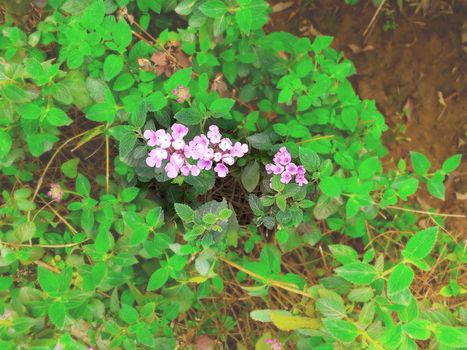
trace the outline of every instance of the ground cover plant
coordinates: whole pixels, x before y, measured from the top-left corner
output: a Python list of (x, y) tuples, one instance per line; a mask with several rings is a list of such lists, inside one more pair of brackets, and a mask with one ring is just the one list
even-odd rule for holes
[(4, 349), (362, 349), (465, 349), (467, 315), (464, 304), (465, 243), (446, 229), (445, 218), (464, 219), (463, 215), (421, 210), (410, 198), (421, 188), (440, 200), (445, 198), (444, 181), (462, 162), (458, 153), (445, 160), (440, 169), (434, 168), (427, 157), (415, 150), (394, 169), (382, 166), (387, 152), (380, 138), (388, 128), (374, 101), (359, 99), (348, 79), (356, 72), (352, 63), (331, 47), (332, 37), (301, 38), (285, 32), (264, 32), (271, 8), (263, 0), (150, 0), (51, 0), (41, 4), (40, 18), (29, 28), (17, 24), (17, 18), (6, 13), (0, 39), (0, 160), (2, 191), (0, 211), (0, 294), (1, 298), (0, 341)]

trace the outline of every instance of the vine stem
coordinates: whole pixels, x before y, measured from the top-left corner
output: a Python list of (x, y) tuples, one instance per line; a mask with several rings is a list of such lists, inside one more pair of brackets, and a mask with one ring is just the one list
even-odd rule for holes
[(303, 144), (320, 140), (324, 139), (328, 139), (333, 138), (336, 136), (334, 135), (324, 135), (322, 136), (318, 136), (307, 140), (296, 142), (297, 145), (302, 144)]
[(290, 286), (293, 286), (293, 284), (283, 282), (272, 279), (266, 278), (235, 263), (225, 258), (218, 256), (218, 259), (227, 264), (251, 276), (264, 282), (265, 283), (274, 287), (283, 289), (291, 292), (297, 294), (313, 299), (316, 299), (310, 294)]
[(67, 248), (79, 245), (84, 243), (90, 240), (89, 238), (81, 242), (65, 244), (24, 244), (9, 242), (1, 242), (0, 240), (0, 245), (3, 245), (15, 247), (30, 247), (51, 248)]
[(465, 218), (467, 217), (463, 214), (453, 214), (437, 213), (419, 210), (405, 208), (401, 207), (393, 206), (388, 206), (385, 208), (393, 209), (410, 212), (422, 214), (426, 214), (432, 216), (452, 217), (457, 218)]
[[(71, 137), (60, 145), (55, 151), (49, 160), (44, 169), (39, 179), (32, 197), (32, 201), (34, 201), (42, 185), (45, 176), (52, 163), (61, 150), (68, 144), (86, 134), (90, 131), (88, 130)], [(30, 215), (31, 211), (28, 211), (27, 218), (28, 216), (28, 221), (30, 221)], [(99, 126), (94, 129), (100, 128), (102, 126)]]
[(107, 135), (105, 136), (106, 150), (106, 193), (109, 193), (109, 186), (110, 170), (109, 159), (110, 155), (109, 148), (109, 136)]

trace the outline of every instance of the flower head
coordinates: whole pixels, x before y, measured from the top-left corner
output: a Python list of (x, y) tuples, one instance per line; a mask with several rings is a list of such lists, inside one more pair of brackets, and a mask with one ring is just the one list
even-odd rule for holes
[(214, 166), (214, 170), (219, 177), (225, 177), (229, 172), (228, 166), (234, 165), (237, 158), (243, 157), (248, 150), (248, 145), (237, 142), (234, 144), (229, 138), (222, 138), (218, 127), (214, 125), (210, 126), (207, 135), (202, 134), (195, 136), (190, 142), (183, 140), (190, 130), (187, 127), (178, 123), (172, 125), (170, 132), (161, 129), (154, 131), (150, 130), (146, 130), (143, 135), (148, 141), (147, 144), (154, 148), (150, 150), (146, 159), (147, 166), (159, 168), (163, 166), (166, 173), (169, 178), (174, 178), (181, 174), (184, 176), (198, 176), (202, 170), (211, 170)]
[(189, 99), (191, 96), (188, 87), (182, 87), (184, 86), (180, 84), (177, 89), (173, 89), (172, 92), (177, 98), (177, 102), (179, 103), (183, 103), (184, 101)]
[(300, 187), (308, 183), (308, 182), (305, 176), (306, 172), (304, 167), (300, 165), (293, 164), (291, 155), (285, 147), (281, 147), (278, 152), (274, 155), (273, 162), (274, 163), (266, 164), (265, 169), (268, 174), (280, 175), (280, 181), (285, 184), (290, 183), (295, 176), (295, 181)]
[(51, 183), (51, 185), (49, 190), (46, 194), (57, 202), (61, 202), (60, 201), (63, 195), (63, 192), (59, 184), (55, 183)]
[(270, 350), (282, 350), (282, 343), (275, 339), (266, 338), (265, 341), (268, 344), (270, 344), (269, 347)]

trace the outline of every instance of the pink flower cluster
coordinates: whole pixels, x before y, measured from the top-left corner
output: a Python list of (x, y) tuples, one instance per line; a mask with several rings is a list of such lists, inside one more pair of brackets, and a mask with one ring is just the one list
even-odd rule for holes
[(285, 147), (281, 147), (275, 155), (273, 161), (275, 163), (267, 164), (265, 168), (268, 174), (280, 175), (280, 179), (282, 183), (286, 184), (290, 183), (295, 175), (295, 181), (300, 187), (308, 183), (308, 182), (305, 176), (306, 170), (302, 165), (297, 165), (292, 162), (292, 158), (290, 154)]
[(156, 147), (150, 151), (146, 160), (146, 164), (151, 167), (159, 168), (163, 166), (166, 173), (169, 178), (176, 178), (180, 173), (185, 176), (191, 175), (198, 176), (202, 170), (210, 170), (212, 167), (219, 177), (225, 177), (229, 172), (228, 166), (234, 165), (236, 159), (244, 156), (248, 151), (248, 146), (239, 142), (233, 143), (230, 139), (222, 137), (218, 127), (214, 125), (210, 126), (207, 135), (202, 134), (194, 137), (192, 141), (187, 142), (183, 139), (188, 133), (188, 128), (182, 124), (174, 123), (171, 128), (171, 133), (161, 129), (154, 131), (150, 130), (146, 130), (143, 135), (149, 147)]
[(265, 338), (265, 342), (270, 345), (269, 349), (272, 350), (282, 350), (282, 343), (275, 339), (271, 339), (267, 338), (266, 340)]
[(180, 84), (178, 87), (178, 89), (173, 89), (172, 92), (177, 98), (177, 102), (180, 103), (184, 102), (184, 101), (189, 99), (191, 96), (188, 87), (182, 87), (184, 86)]
[(55, 183), (51, 183), (50, 188), (50, 189), (47, 193), (48, 196), (52, 198), (57, 202), (61, 202), (60, 201), (63, 195), (63, 192), (59, 184)]

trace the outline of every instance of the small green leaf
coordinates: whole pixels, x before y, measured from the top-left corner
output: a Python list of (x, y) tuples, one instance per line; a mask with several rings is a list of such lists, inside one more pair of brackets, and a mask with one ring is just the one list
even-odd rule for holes
[(430, 338), (431, 332), (430, 330), (431, 322), (427, 320), (426, 320), (417, 319), (410, 322), (403, 326), (403, 330), (411, 337), (417, 340), (427, 340)]
[(331, 253), (336, 260), (342, 264), (347, 264), (355, 262), (358, 262), (358, 254), (352, 247), (345, 245), (337, 244), (335, 245), (329, 245), (329, 250), (330, 248)]
[(15, 228), (15, 234), (19, 241), (22, 242), (29, 241), (30, 239), (34, 237), (36, 230), (36, 225), (32, 222), (26, 222), (18, 224), (17, 224)]
[(76, 179), (76, 192), (85, 197), (87, 197), (90, 195), (91, 187), (89, 180), (83, 175), (79, 173)]
[(46, 119), (51, 125), (56, 126), (62, 126), (71, 124), (73, 121), (72, 119), (68, 117), (66, 113), (63, 110), (53, 107), (51, 108), (50, 108), (46, 115)]
[(127, 203), (132, 201), (135, 199), (139, 192), (139, 188), (135, 187), (127, 187), (129, 188), (125, 188), (122, 192), (122, 200)]
[(53, 301), (50, 305), (48, 311), (48, 315), (50, 320), (56, 327), (61, 329), (64, 325), (66, 310), (64, 304), (60, 301)]
[(325, 326), (331, 335), (338, 340), (344, 343), (352, 343), (358, 335), (358, 328), (352, 323), (347, 321), (335, 319), (324, 319), (323, 322)]
[(205, 2), (200, 6), (199, 5), (199, 10), (205, 15), (212, 18), (217, 18), (222, 16), (227, 12), (227, 8), (226, 4), (222, 1), (218, 0), (209, 0)]
[(415, 259), (417, 260), (425, 258), (432, 250), (437, 240), (438, 234), (438, 227), (431, 227), (426, 229), (419, 231), (414, 235), (410, 238), (406, 245), (406, 248), (402, 251), (403, 256), (409, 259)]
[(440, 172), (442, 171), (436, 171), (436, 172), (433, 177), (428, 180), (427, 185), (428, 190), (431, 195), (442, 200), (446, 199), (445, 198), (445, 193), (444, 180), (445, 176)]
[(417, 152), (410, 152), (410, 157), (414, 170), (418, 175), (423, 176), (427, 173), (430, 167), (430, 162), (428, 158), (422, 154)]
[(319, 320), (312, 318), (295, 316), (284, 313), (280, 311), (271, 310), (269, 313), (271, 320), (275, 326), (281, 330), (287, 331), (301, 329), (319, 329), (320, 325)]
[(122, 320), (129, 324), (135, 324), (139, 317), (137, 310), (130, 306), (126, 304), (122, 304), (122, 306), (119, 312), (119, 315)]
[(13, 281), (11, 277), (0, 277), (0, 292), (3, 292), (7, 290), (12, 286), (13, 282)]
[(251, 10), (247, 8), (243, 8), (243, 9), (238, 10), (236, 14), (235, 19), (239, 27), (241, 32), (246, 35), (249, 35), (250, 33), (253, 20), (253, 15)]
[(119, 56), (112, 54), (111, 54), (106, 57), (103, 67), (104, 76), (107, 81), (109, 81), (116, 77), (121, 71), (123, 68), (123, 59)]
[(174, 115), (174, 118), (184, 125), (196, 125), (200, 123), (203, 119), (203, 115), (198, 109), (194, 108), (186, 108), (181, 110)]
[(156, 270), (151, 276), (148, 283), (147, 290), (148, 291), (156, 290), (160, 288), (167, 282), (169, 275), (168, 269), (166, 268), (163, 268)]
[(354, 132), (357, 126), (358, 122), (358, 114), (355, 108), (351, 107), (347, 107), (343, 109), (342, 114), (342, 121), (349, 131)]
[(75, 158), (67, 161), (62, 164), (60, 168), (63, 174), (68, 177), (71, 178), (75, 178), (77, 175), (77, 168), (80, 161), (80, 159), (79, 158)]
[(241, 175), (241, 181), (244, 187), (248, 192), (252, 192), (257, 186), (260, 180), (259, 165), (257, 162), (253, 162), (244, 167), (244, 168)]
[(337, 319), (341, 319), (346, 317), (346, 311), (344, 303), (342, 299), (343, 298), (331, 296), (333, 297), (327, 297), (319, 298), (316, 302), (316, 309), (326, 318)]
[(322, 192), (328, 196), (332, 198), (334, 198), (338, 197), (341, 193), (341, 187), (339, 182), (337, 178), (328, 176), (329, 177), (323, 177), (320, 181), (319, 186)]
[(352, 283), (365, 285), (371, 283), (375, 280), (378, 275), (376, 269), (372, 266), (368, 264), (360, 262), (355, 262), (353, 263), (347, 264), (336, 269), (337, 274)]
[(135, 81), (133, 77), (130, 73), (124, 73), (120, 75), (119, 75), (115, 81), (113, 88), (114, 91), (123, 91), (128, 89), (133, 85)]
[(395, 294), (400, 292), (408, 288), (412, 282), (414, 277), (414, 271), (410, 267), (405, 265), (401, 263), (392, 271), (390, 276), (388, 280), (387, 287), (388, 294)]
[(321, 160), (317, 153), (314, 151), (310, 149), (304, 147), (300, 147), (299, 150), (299, 156), (301, 163), (305, 168), (308, 172), (312, 173), (318, 170), (321, 164)]
[(39, 266), (38, 269), (38, 278), (39, 284), (44, 291), (50, 294), (54, 295), (59, 292), (58, 291), (60, 287), (59, 279), (58, 279), (57, 275), (52, 272), (41, 266)]
[(442, 169), (445, 174), (448, 174), (456, 170), (460, 164), (461, 162), (462, 156), (461, 154), (457, 154), (452, 156), (445, 161), (442, 166)]
[(191, 222), (193, 219), (194, 211), (188, 205), (179, 203), (175, 203), (174, 207), (177, 214), (184, 222)]
[(461, 348), (465, 349), (466, 342), (467, 336), (467, 327), (451, 327), (447, 326), (437, 325), (434, 329), (435, 336), (439, 343), (449, 348)]
[(12, 144), (12, 139), (10, 135), (6, 132), (2, 130), (0, 130), (0, 157), (2, 157), (8, 154), (11, 148)]

